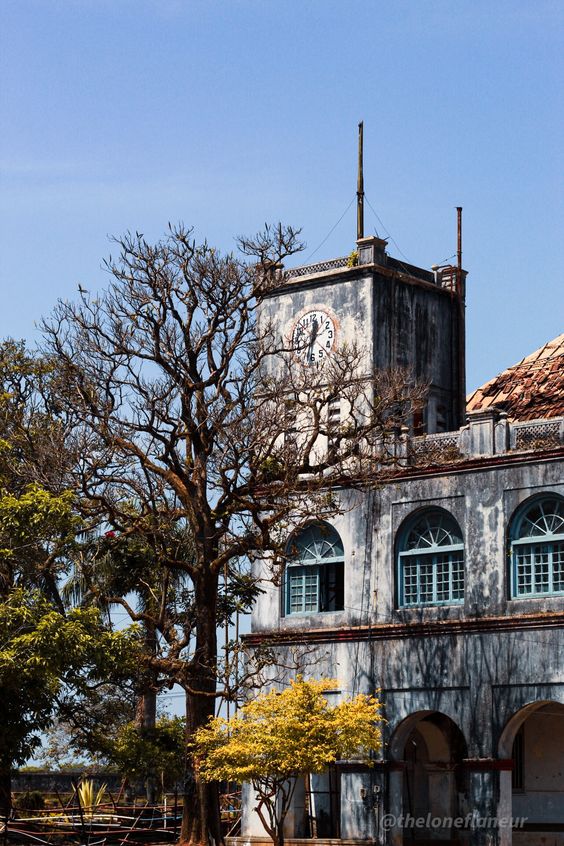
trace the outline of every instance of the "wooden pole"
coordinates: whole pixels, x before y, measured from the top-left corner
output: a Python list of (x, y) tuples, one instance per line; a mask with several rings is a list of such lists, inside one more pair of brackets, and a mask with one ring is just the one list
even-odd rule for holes
[(230, 701), (229, 696), (230, 682), (229, 675), (230, 671), (229, 662), (229, 624), (228, 605), (229, 601), (228, 592), (228, 564), (226, 560), (224, 567), (224, 582), (225, 604), (225, 614), (226, 612), (225, 622), (225, 688), (227, 692), (226, 701), (226, 716), (228, 721), (230, 718)]
[(358, 124), (359, 135), (358, 136), (358, 164), (357, 187), (357, 240), (364, 238), (364, 192), (363, 169), (363, 121)]
[(459, 400), (458, 405), (459, 427), (465, 426), (466, 420), (466, 384), (465, 361), (465, 303), (463, 293), (462, 240), (462, 207), (457, 207), (457, 252), (456, 285), (457, 295), (456, 299), (457, 319), (458, 366), (457, 371)]

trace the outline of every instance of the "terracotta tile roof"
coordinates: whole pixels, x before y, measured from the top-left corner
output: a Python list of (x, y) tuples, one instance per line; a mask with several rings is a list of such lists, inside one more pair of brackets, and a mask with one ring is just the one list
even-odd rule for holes
[(467, 399), (467, 411), (485, 410), (494, 405), (504, 408), (511, 420), (528, 420), (564, 416), (564, 333), (474, 391)]

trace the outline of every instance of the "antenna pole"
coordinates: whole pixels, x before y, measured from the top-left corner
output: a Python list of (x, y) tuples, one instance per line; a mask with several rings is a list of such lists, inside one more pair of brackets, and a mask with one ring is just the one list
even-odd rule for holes
[(358, 166), (357, 189), (357, 240), (364, 238), (364, 191), (363, 168), (363, 120), (358, 125), (359, 134), (358, 137)]
[(465, 311), (463, 287), (462, 244), (462, 207), (457, 207), (457, 256), (456, 279), (456, 307), (457, 343), (458, 347), (457, 358), (458, 408), (459, 426), (464, 426), (466, 419), (466, 385), (465, 362)]
[(457, 266), (459, 281), (460, 282), (462, 267), (462, 207), (457, 207)]

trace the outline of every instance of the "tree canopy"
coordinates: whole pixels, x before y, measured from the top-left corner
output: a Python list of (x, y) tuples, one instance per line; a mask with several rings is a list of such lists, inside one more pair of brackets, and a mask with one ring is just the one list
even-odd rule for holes
[(85, 526), (78, 509), (72, 471), (75, 460), (64, 415), (59, 414), (49, 389), (55, 368), (46, 358), (29, 352), (23, 344), (8, 340), (0, 344), (0, 600), (0, 710), (3, 716), (0, 737), (0, 806), (5, 812), (11, 805), (10, 784), (11, 768), (33, 754), (40, 742), (38, 735), (51, 725), (62, 699), (85, 698), (104, 681), (117, 683), (137, 672), (139, 650), (136, 630), (113, 632), (102, 621), (99, 610), (92, 608), (67, 609), (61, 595), (61, 582), (81, 544), (79, 536)]
[(284, 819), (289, 809), (297, 778), (301, 775), (321, 773), (341, 758), (357, 757), (370, 763), (371, 753), (379, 751), (382, 742), (380, 704), (375, 697), (362, 694), (331, 706), (324, 694), (336, 687), (337, 682), (331, 679), (307, 680), (299, 677), (282, 691), (274, 689), (248, 702), (229, 720), (218, 716), (195, 734), (195, 745), (199, 770), (205, 779), (243, 782), (250, 780), (257, 794), (257, 812), (266, 830), (278, 846), (282, 843)]
[(2, 731), (0, 735), (0, 774), (2, 778), (0, 799), (3, 809), (10, 807), (9, 774), (13, 764), (23, 764), (40, 743), (39, 733), (49, 726), (56, 712), (58, 697), (65, 688), (80, 692), (97, 683), (101, 678), (114, 679), (133, 673), (136, 662), (136, 634), (134, 630), (114, 632), (105, 630), (101, 624), (99, 612), (95, 609), (77, 609), (63, 615), (39, 590), (14, 588), (0, 604), (0, 708), (2, 715)]
[(132, 780), (145, 780), (151, 777), (156, 777), (158, 782), (166, 787), (174, 786), (183, 776), (185, 758), (184, 751), (185, 719), (179, 717), (160, 716), (156, 721), (154, 728), (141, 734), (136, 723), (132, 722), (120, 728), (113, 744), (109, 758), (119, 769), (122, 773)]
[[(238, 239), (238, 252), (225, 254), (193, 239), (192, 231), (180, 224), (154, 245), (139, 232), (117, 239), (117, 255), (108, 259), (109, 287), (95, 296), (83, 291), (76, 302), (60, 302), (45, 324), (45, 356), (55, 369), (50, 384), (57, 414), (70, 428), (75, 460), (73, 487), (77, 491), (81, 517), (93, 531), (115, 531), (119, 538), (144, 537), (161, 584), (149, 616), (119, 600), (130, 616), (152, 627), (157, 645), (149, 662), (154, 671), (171, 675), (185, 690), (188, 740), (214, 714), (217, 696), (237, 696), (218, 659), (217, 627), (223, 585), (237, 582), (240, 562), (261, 558), (283, 566), (288, 532), (315, 513), (329, 518), (341, 508), (330, 489), (338, 484), (372, 484), (396, 460), (389, 437), (411, 415), (423, 392), (400, 373), (373, 373), (367, 366), (367, 352), (355, 344), (342, 344), (318, 367), (296, 366), (293, 344), (267, 317), (266, 300), (284, 281), (281, 264), (302, 247), (297, 229), (280, 225), (269, 227), (254, 237)], [(181, 839), (198, 845), (221, 840), (217, 788), (203, 782), (188, 755)], [(179, 621), (170, 616), (169, 587), (181, 573), (190, 583), (191, 608)], [(332, 428), (327, 409), (339, 397), (347, 410), (342, 425)], [(190, 552), (170, 539), (184, 535), (190, 539)]]

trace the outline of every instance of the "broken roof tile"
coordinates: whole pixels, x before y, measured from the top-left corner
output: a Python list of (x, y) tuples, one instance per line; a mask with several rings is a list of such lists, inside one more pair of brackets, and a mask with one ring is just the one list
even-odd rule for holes
[(473, 392), (467, 399), (467, 411), (482, 410), (499, 403), (507, 413), (510, 420), (528, 420), (564, 416), (564, 334), (562, 334), (500, 374)]

